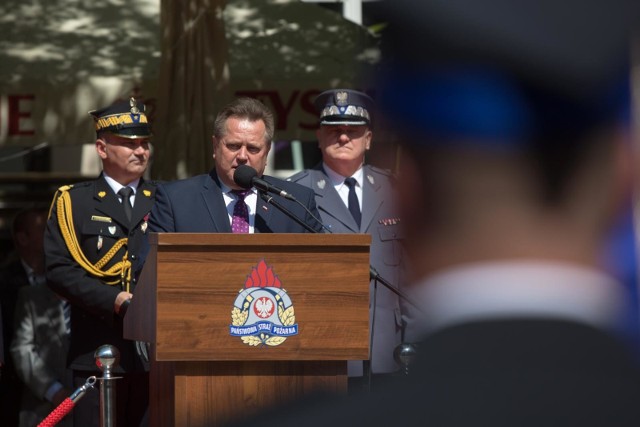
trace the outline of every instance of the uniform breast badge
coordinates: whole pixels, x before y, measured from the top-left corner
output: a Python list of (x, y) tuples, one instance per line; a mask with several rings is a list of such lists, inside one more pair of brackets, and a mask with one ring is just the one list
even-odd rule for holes
[(143, 218), (143, 222), (140, 227), (143, 234), (147, 232), (146, 231), (148, 227), (148, 220), (150, 215), (148, 212)]
[(374, 177), (372, 175), (368, 174), (367, 177), (367, 179), (371, 185), (374, 185), (375, 183)]
[(268, 266), (265, 261), (261, 260), (256, 267), (253, 267), (245, 282), (244, 289), (240, 290), (233, 305), (232, 314), (232, 323), (230, 327), (230, 335), (241, 338), (242, 342), (250, 346), (277, 346), (285, 342), (288, 337), (298, 334), (298, 326), (295, 322), (294, 308), (290, 298), (281, 286), (281, 281), (273, 271), (272, 267)]
[(98, 237), (96, 249), (99, 251), (102, 249), (103, 243), (103, 239), (102, 235), (99, 235)]

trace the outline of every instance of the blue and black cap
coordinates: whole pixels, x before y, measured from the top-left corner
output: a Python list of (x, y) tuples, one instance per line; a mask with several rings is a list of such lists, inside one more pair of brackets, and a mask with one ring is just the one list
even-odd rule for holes
[(378, 78), (378, 101), (383, 114), (397, 124), (434, 138), (413, 138), (409, 144), (448, 143), (452, 140), (515, 146), (536, 139), (561, 139), (561, 135), (573, 135), (615, 120), (628, 119), (630, 114), (629, 55), (631, 30), (638, 22), (638, 2), (630, 0), (597, 1), (573, 0), (484, 0), (421, 0), (395, 0), (387, 2), (383, 18), (388, 24), (382, 38), (383, 66)]
[(372, 119), (374, 107), (374, 102), (371, 97), (362, 92), (348, 89), (332, 89), (321, 93), (314, 101), (314, 105), (319, 115), (320, 125), (365, 125), (372, 126)]
[(109, 132), (118, 136), (131, 139), (151, 138), (151, 131), (145, 111), (145, 106), (142, 102), (136, 101), (133, 97), (126, 101), (119, 101), (107, 107), (101, 109), (90, 111), (89, 114), (94, 118), (96, 133)]

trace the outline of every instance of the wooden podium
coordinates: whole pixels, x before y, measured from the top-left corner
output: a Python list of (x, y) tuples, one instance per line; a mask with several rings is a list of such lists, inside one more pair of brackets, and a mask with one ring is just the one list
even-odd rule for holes
[(151, 233), (149, 239), (151, 248), (131, 305), (124, 320), (126, 339), (151, 342), (151, 359), (150, 426), (213, 426), (223, 424), (267, 406), (282, 404), (303, 394), (318, 390), (347, 391), (347, 360), (369, 359), (369, 254), (370, 236), (358, 234), (215, 234)]

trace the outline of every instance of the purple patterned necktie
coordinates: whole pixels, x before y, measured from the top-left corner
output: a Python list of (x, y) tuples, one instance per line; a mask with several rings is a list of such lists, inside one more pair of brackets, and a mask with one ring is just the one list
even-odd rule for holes
[(249, 216), (248, 209), (247, 205), (244, 200), (247, 195), (252, 191), (246, 190), (241, 191), (237, 190), (233, 190), (232, 192), (237, 198), (234, 208), (233, 213), (231, 228), (232, 228), (232, 233), (249, 233)]

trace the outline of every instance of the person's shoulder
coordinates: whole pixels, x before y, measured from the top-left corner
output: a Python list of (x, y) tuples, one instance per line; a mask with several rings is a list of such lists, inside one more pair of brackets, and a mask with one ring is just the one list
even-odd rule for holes
[(296, 183), (302, 181), (310, 180), (310, 172), (309, 168), (304, 170), (300, 171), (286, 178), (286, 181), (292, 182)]
[(155, 188), (160, 185), (164, 183), (164, 181), (160, 180), (149, 179), (145, 179), (142, 185), (146, 187)]
[(89, 181), (84, 181), (76, 183), (60, 186), (57, 191), (61, 193), (66, 192), (74, 193), (76, 192), (83, 191), (90, 188), (95, 184), (96, 180), (87, 180)]
[(280, 187), (286, 191), (295, 195), (299, 195), (313, 191), (301, 182), (295, 182), (288, 179), (283, 179), (265, 175), (266, 180), (276, 186)]
[(85, 181), (61, 186), (58, 188), (54, 196), (54, 202), (63, 197), (67, 197), (73, 200), (87, 200), (87, 194), (93, 193), (95, 186), (96, 180), (88, 180), (90, 181)]
[(386, 182), (393, 186), (397, 185), (397, 175), (390, 170), (371, 165), (365, 165), (364, 170), (365, 178), (371, 181)]
[(287, 178), (287, 182), (288, 181), (299, 183), (305, 186), (310, 187), (312, 182), (324, 174), (322, 170), (320, 164), (315, 167), (310, 169), (305, 169)]
[(199, 174), (191, 177), (180, 179), (165, 181), (156, 181), (156, 186), (162, 188), (167, 191), (183, 191), (191, 187), (195, 187), (201, 185), (212, 178), (207, 174)]
[(371, 165), (366, 165), (364, 168), (366, 173), (367, 172), (387, 177), (391, 179), (395, 179), (395, 174), (390, 170)]

